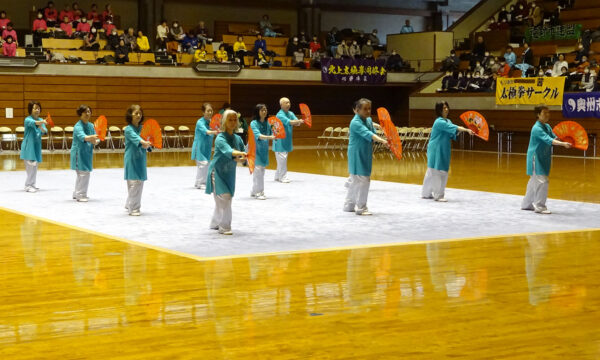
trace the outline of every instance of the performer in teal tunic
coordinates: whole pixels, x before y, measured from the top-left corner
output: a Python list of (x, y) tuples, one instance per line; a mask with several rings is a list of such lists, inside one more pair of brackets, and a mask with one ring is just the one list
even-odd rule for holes
[(231, 204), (235, 192), (236, 170), (236, 161), (244, 161), (246, 157), (245, 147), (241, 138), (233, 132), (239, 127), (238, 117), (236, 112), (232, 110), (226, 110), (223, 114), (221, 125), (221, 132), (217, 136), (215, 142), (215, 153), (208, 170), (209, 176), (205, 192), (208, 194), (213, 194), (215, 202), (215, 208), (210, 225), (211, 229), (218, 230), (220, 234), (228, 235), (232, 235), (231, 226), (232, 215)]
[(147, 149), (151, 146), (150, 142), (143, 139), (139, 135), (141, 131), (144, 117), (142, 108), (138, 105), (131, 105), (126, 112), (126, 120), (128, 124), (124, 131), (125, 141), (124, 167), (125, 173), (124, 177), (127, 182), (128, 196), (125, 206), (130, 215), (135, 216), (140, 216), (141, 199), (144, 181), (147, 180), (146, 161), (146, 157)]
[(20, 157), (25, 163), (26, 174), (25, 191), (30, 192), (36, 192), (39, 190), (36, 186), (36, 179), (38, 163), (42, 162), (42, 153), (41, 151), (42, 143), (41, 139), (43, 134), (48, 133), (45, 120), (39, 117), (42, 109), (41, 104), (37, 101), (31, 101), (28, 105), (28, 110), (29, 116), (24, 119), (24, 132), (23, 141), (21, 147)]
[(356, 104), (355, 115), (350, 124), (349, 132), (348, 159), (348, 168), (350, 176), (349, 184), (343, 210), (349, 212), (354, 212), (358, 215), (372, 215), (367, 206), (368, 193), (370, 185), (370, 177), (372, 169), (372, 165), (373, 141), (377, 141), (386, 145), (387, 140), (382, 138), (377, 135), (371, 118), (371, 101), (362, 97)]
[(557, 145), (570, 148), (571, 144), (567, 142), (563, 142), (557, 139), (551, 128), (547, 123), (550, 118), (550, 112), (547, 106), (541, 105), (534, 108), (537, 120), (533, 126), (531, 132), (529, 145), (527, 153), (527, 173), (530, 177), (527, 187), (526, 194), (521, 205), (521, 209), (526, 210), (533, 210), (537, 213), (546, 214), (552, 213), (547, 209), (546, 204), (549, 182), (548, 178), (551, 166), (552, 146)]
[(435, 121), (432, 128), (427, 149), (427, 164), (428, 168), (423, 182), (422, 193), (422, 197), (426, 199), (433, 199), (440, 202), (446, 202), (445, 196), (445, 189), (447, 181), (451, 155), (451, 145), (450, 140), (456, 140), (458, 132), (466, 132), (472, 135), (474, 134), (472, 130), (454, 124), (448, 119), (449, 109), (448, 102), (437, 102), (434, 109), (438, 117)]
[(202, 106), (203, 116), (197, 121), (195, 131), (194, 141), (192, 147), (191, 159), (196, 161), (197, 167), (197, 175), (195, 185), (196, 188), (201, 189), (205, 189), (208, 170), (208, 166), (211, 156), (213, 136), (218, 134), (218, 131), (210, 130), (210, 122), (213, 115), (213, 109), (211, 103), (204, 103)]
[(92, 112), (91, 108), (86, 105), (80, 105), (76, 112), (79, 116), (79, 120), (75, 125), (73, 129), (73, 136), (70, 160), (71, 169), (76, 171), (76, 180), (75, 189), (73, 193), (73, 198), (79, 202), (86, 202), (89, 200), (87, 196), (90, 174), (92, 170), (93, 154), (94, 145), (100, 144), (100, 140), (96, 134), (95, 129), (93, 124), (89, 122)]
[(275, 152), (277, 163), (277, 168), (274, 180), (284, 183), (289, 183), (290, 180), (287, 176), (287, 158), (290, 152), (293, 150), (292, 136), (292, 126), (300, 126), (305, 121), (297, 119), (293, 112), (289, 111), (291, 104), (289, 99), (284, 97), (280, 99), (280, 110), (277, 114), (276, 117), (282, 121), (287, 136), (283, 139), (278, 139), (273, 141), (273, 151)]
[(264, 194), (264, 179), (265, 169), (269, 162), (269, 156), (268, 152), (269, 144), (269, 140), (274, 140), (271, 127), (267, 120), (266, 120), (268, 112), (265, 104), (257, 104), (254, 110), (253, 119), (250, 125), (254, 134), (256, 145), (256, 149), (255, 168), (253, 174), (253, 187), (251, 191), (251, 196), (259, 200), (264, 200), (267, 198)]

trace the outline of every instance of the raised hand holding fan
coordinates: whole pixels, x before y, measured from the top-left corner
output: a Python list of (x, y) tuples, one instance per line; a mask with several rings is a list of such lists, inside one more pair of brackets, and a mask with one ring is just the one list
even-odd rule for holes
[(217, 113), (216, 115), (215, 113), (211, 119), (209, 126), (211, 130), (218, 131), (220, 130), (221, 124), (222, 114)]
[(489, 128), (486, 119), (479, 113), (475, 111), (467, 111), (460, 115), (460, 117), (464, 124), (475, 133), (475, 135), (481, 138), (487, 142), (489, 138)]
[(268, 118), (268, 121), (271, 126), (273, 134), (275, 137), (275, 139), (284, 139), (286, 136), (286, 134), (284, 126), (280, 119), (279, 120), (276, 116), (272, 116)]
[(299, 104), (299, 105), (301, 113), (302, 113), (302, 118), (305, 124), (309, 126), (310, 127), (312, 127), (312, 118), (311, 113), (309, 108), (306, 104), (302, 103)]
[(54, 123), (52, 118), (49, 112), (48, 112), (46, 117), (45, 120), (46, 121), (48, 126), (51, 128), (55, 126), (55, 123)]
[(98, 117), (94, 123), (94, 125), (95, 131), (101, 141), (104, 141), (106, 136), (107, 132), (108, 125), (106, 117), (102, 115)]
[(160, 149), (162, 148), (162, 134), (160, 126), (158, 122), (154, 119), (149, 119), (144, 121), (141, 132), (140, 133), (140, 137), (145, 140), (150, 142), (152, 147)]
[(562, 121), (556, 125), (553, 129), (553, 131), (560, 140), (566, 142), (570, 143), (574, 148), (585, 151), (587, 150), (589, 144), (588, 141), (588, 135), (586, 131), (579, 123), (572, 121)]

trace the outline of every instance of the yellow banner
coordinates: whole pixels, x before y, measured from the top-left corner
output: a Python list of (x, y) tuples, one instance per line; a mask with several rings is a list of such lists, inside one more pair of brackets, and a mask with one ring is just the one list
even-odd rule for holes
[(531, 105), (537, 105), (541, 104), (562, 106), (564, 89), (565, 77), (538, 77), (534, 78), (498, 78), (496, 86), (496, 105), (526, 104)]

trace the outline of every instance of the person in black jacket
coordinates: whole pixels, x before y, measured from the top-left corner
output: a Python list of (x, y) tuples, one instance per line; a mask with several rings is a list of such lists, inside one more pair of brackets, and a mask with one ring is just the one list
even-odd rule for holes
[(472, 70), (473, 69), (477, 61), (481, 62), (484, 58), (486, 51), (486, 46), (484, 42), (484, 40), (482, 36), (478, 36), (477, 41), (477, 43), (475, 44), (471, 54), (470, 65)]
[(126, 45), (125, 44), (124, 39), (120, 38), (119, 44), (115, 50), (115, 63), (118, 64), (124, 64), (129, 61), (129, 59), (128, 55), (130, 51), (130, 47)]
[(533, 59), (533, 52), (528, 43), (524, 42), (523, 46), (525, 47), (521, 56), (521, 62), (514, 65), (517, 69), (521, 70), (522, 74), (521, 77), (527, 77), (529, 70), (534, 68)]

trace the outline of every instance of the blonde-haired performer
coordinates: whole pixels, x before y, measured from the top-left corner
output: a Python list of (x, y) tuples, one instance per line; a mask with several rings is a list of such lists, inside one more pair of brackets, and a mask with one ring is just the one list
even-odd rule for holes
[(204, 103), (202, 106), (203, 116), (196, 122), (195, 134), (192, 149), (191, 158), (196, 161), (197, 167), (197, 173), (195, 187), (199, 189), (205, 189), (207, 180), (208, 166), (211, 156), (213, 136), (218, 134), (219, 132), (214, 130), (210, 130), (210, 122), (213, 115), (213, 106), (209, 103)]
[(151, 146), (150, 142), (145, 140), (140, 137), (144, 117), (142, 108), (138, 105), (131, 105), (126, 112), (126, 120), (128, 124), (124, 131), (125, 139), (124, 167), (125, 173), (125, 180), (127, 181), (128, 195), (126, 204), (126, 208), (131, 216), (140, 216), (141, 200), (144, 182), (147, 178), (146, 158), (147, 150)]
[(356, 103), (355, 115), (350, 124), (349, 134), (348, 157), (348, 166), (350, 178), (347, 194), (343, 210), (349, 212), (354, 212), (358, 215), (372, 215), (367, 206), (368, 193), (370, 185), (370, 177), (372, 169), (372, 156), (373, 150), (372, 146), (374, 141), (386, 144), (387, 140), (377, 135), (371, 118), (371, 110), (372, 104), (370, 100), (362, 98)]
[(280, 110), (276, 116), (283, 123), (286, 134), (285, 139), (277, 139), (273, 141), (273, 151), (275, 152), (277, 163), (277, 168), (274, 180), (284, 183), (289, 183), (290, 181), (287, 175), (287, 162), (288, 154), (293, 150), (292, 135), (292, 126), (300, 126), (304, 121), (296, 117), (294, 113), (290, 111), (291, 104), (289, 99), (285, 97), (280, 99)]
[(567, 148), (571, 147), (571, 143), (559, 141), (553, 132), (551, 127), (547, 123), (550, 118), (550, 112), (547, 106), (543, 105), (538, 105), (534, 110), (537, 120), (533, 126), (531, 131), (530, 140), (527, 153), (527, 173), (530, 177), (527, 187), (526, 194), (522, 202), (521, 208), (524, 210), (533, 210), (537, 213), (546, 214), (552, 213), (546, 207), (546, 203), (548, 191), (549, 181), (548, 177), (550, 172), (552, 153), (552, 145), (558, 145)]
[(212, 193), (215, 201), (215, 208), (209, 228), (218, 230), (220, 234), (229, 235), (233, 234), (231, 230), (232, 212), (231, 206), (233, 197), (235, 192), (236, 170), (236, 162), (245, 160), (247, 154), (242, 139), (233, 132), (240, 126), (236, 112), (232, 110), (226, 110), (223, 114), (221, 122), (221, 131), (217, 136), (215, 142), (215, 150), (213, 158), (209, 166), (207, 183), (205, 192), (208, 194)]
[(73, 198), (79, 202), (88, 202), (87, 192), (90, 176), (93, 166), (93, 153), (94, 145), (100, 144), (100, 140), (96, 134), (94, 126), (89, 120), (92, 114), (92, 109), (87, 105), (80, 105), (76, 111), (79, 118), (73, 129), (73, 138), (70, 159), (71, 169), (76, 171), (76, 180), (75, 189), (73, 193)]

